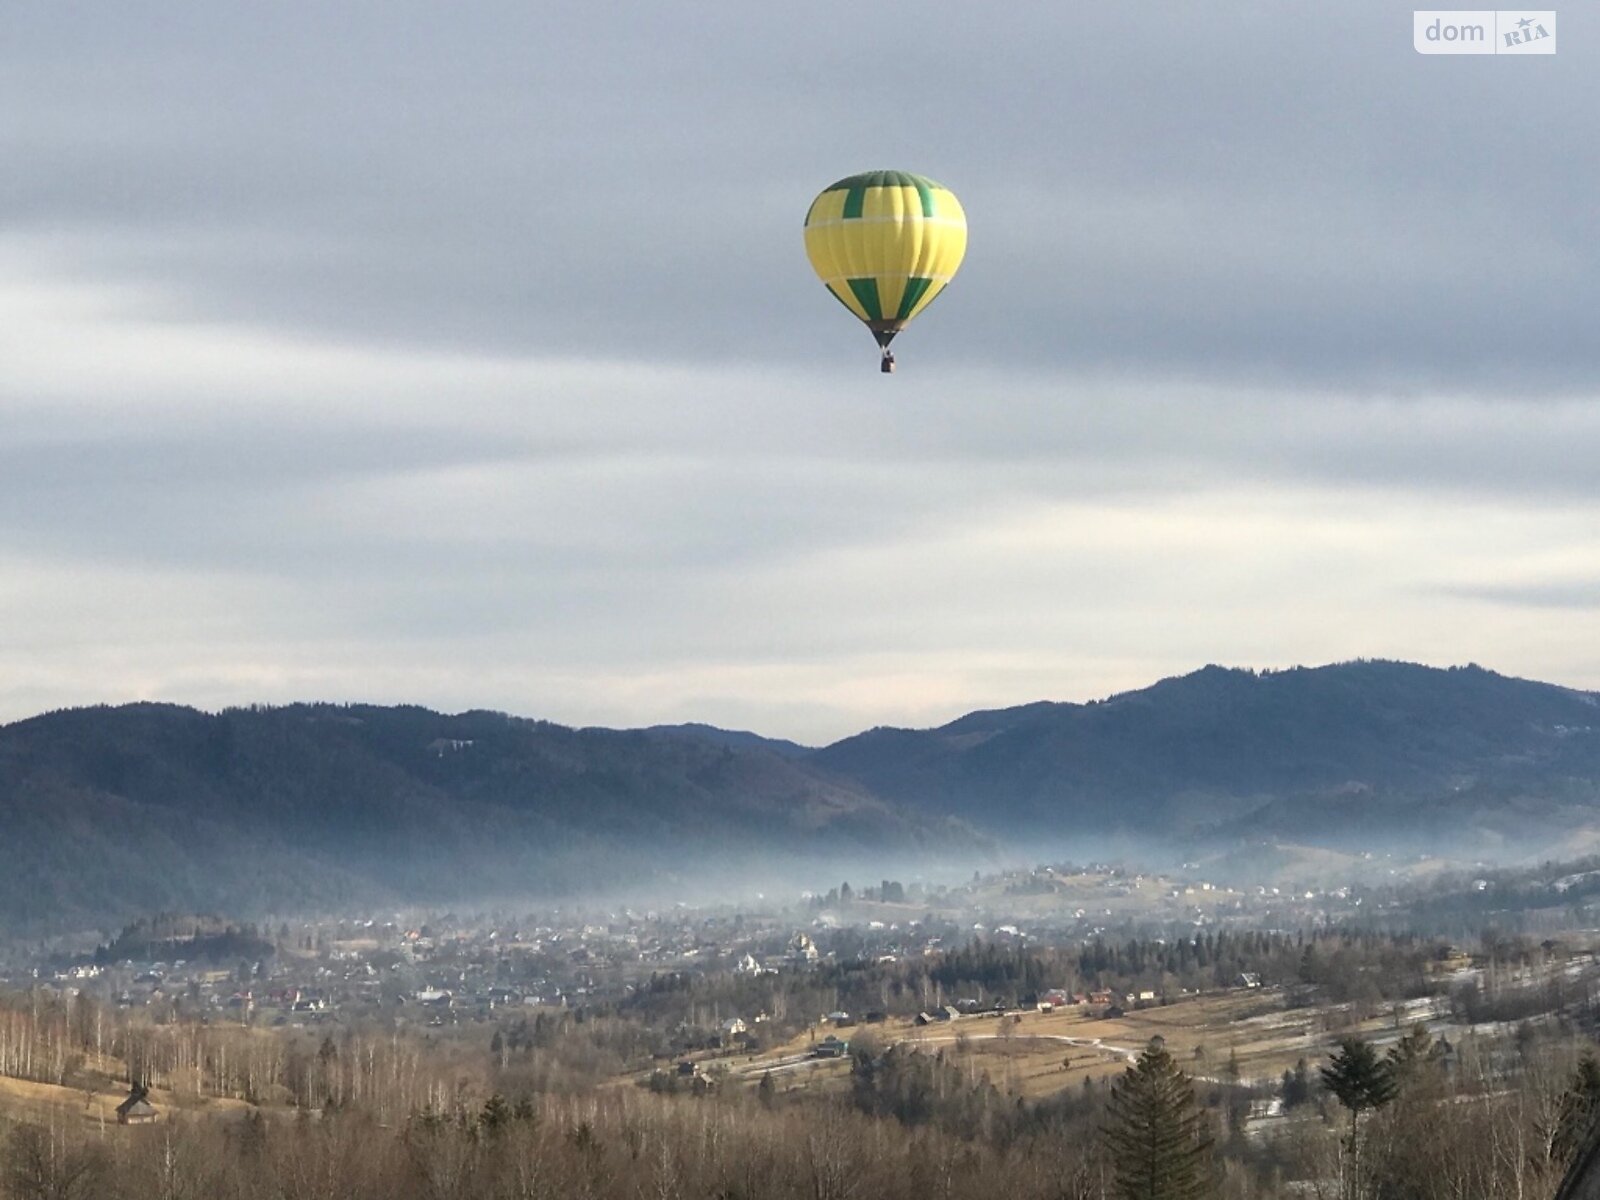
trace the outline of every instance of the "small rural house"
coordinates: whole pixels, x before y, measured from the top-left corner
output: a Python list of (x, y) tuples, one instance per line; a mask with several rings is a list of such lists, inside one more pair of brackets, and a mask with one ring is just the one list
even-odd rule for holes
[(135, 1084), (131, 1089), (129, 1095), (116, 1109), (118, 1123), (123, 1125), (146, 1124), (156, 1122), (159, 1118), (158, 1110), (147, 1100), (147, 1090), (143, 1085)]
[(819, 1058), (843, 1058), (849, 1051), (849, 1042), (830, 1035), (814, 1048), (813, 1055)]

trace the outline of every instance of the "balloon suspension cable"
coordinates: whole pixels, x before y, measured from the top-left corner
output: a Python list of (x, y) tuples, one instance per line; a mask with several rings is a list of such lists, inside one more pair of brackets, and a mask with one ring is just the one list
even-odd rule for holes
[(882, 357), (880, 369), (882, 373), (893, 373), (896, 368), (896, 361), (891, 351), (885, 346), (882, 351)]

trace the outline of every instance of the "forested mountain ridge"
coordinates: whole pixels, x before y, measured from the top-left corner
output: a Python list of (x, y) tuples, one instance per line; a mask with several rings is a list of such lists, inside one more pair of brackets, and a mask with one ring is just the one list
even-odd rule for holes
[(959, 821), (915, 815), (761, 746), (734, 747), (674, 734), (568, 728), (484, 711), (448, 716), (413, 707), (302, 705), (206, 713), (171, 705), (138, 704), (54, 712), (0, 729), (0, 915), (25, 924), (77, 915), (113, 918), (166, 908), (246, 911), (335, 905), (357, 899), (441, 901), (501, 894), (554, 895), (662, 874), (709, 873), (756, 851), (793, 856), (980, 850), (985, 843)]
[(1272, 840), (1299, 845), (1511, 857), (1557, 848), (1564, 857), (1600, 846), (1600, 703), (1595, 694), (1505, 677), (1475, 667), (1441, 670), (1390, 662), (1362, 662), (1261, 674), (1213, 667), (1091, 704), (1043, 703), (969, 714), (935, 730), (875, 729), (812, 752), (793, 743), (695, 725), (629, 731), (578, 729), (482, 711), (447, 716), (421, 708), (307, 704), (206, 713), (161, 703), (65, 710), (0, 727), (0, 921), (24, 925), (93, 919), (104, 924), (163, 909), (246, 914), (375, 902), (448, 902), (496, 896), (553, 896), (614, 885), (722, 875), (731, 863), (753, 880), (786, 861), (811, 880), (836, 877), (843, 862), (972, 861), (998, 846), (1035, 855), (1095, 853), (1109, 844), (1179, 853)]
[(941, 813), (985, 814), (984, 826), (1033, 836), (1069, 829), (1175, 836), (1298, 836), (1382, 845), (1391, 835), (1419, 839), (1471, 830), (1497, 838), (1593, 822), (1600, 816), (1600, 699), (1592, 693), (1502, 676), (1475, 666), (1442, 670), (1396, 662), (1366, 661), (1263, 673), (1212, 667), (1093, 703), (1045, 703), (974, 713), (931, 730), (876, 729), (825, 747), (807, 760), (889, 797)]

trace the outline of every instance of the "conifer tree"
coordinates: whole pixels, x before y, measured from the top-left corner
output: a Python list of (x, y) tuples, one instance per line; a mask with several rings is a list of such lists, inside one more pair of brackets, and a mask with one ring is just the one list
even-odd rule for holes
[(1558, 1121), (1551, 1146), (1552, 1157), (1560, 1164), (1568, 1164), (1574, 1158), (1592, 1129), (1600, 1112), (1600, 1065), (1592, 1051), (1586, 1050), (1580, 1059), (1560, 1100)]
[(1229, 1057), (1223, 1071), (1224, 1078), (1233, 1084), (1241, 1080), (1241, 1068), (1236, 1048), (1230, 1048)]
[(497, 1135), (511, 1119), (511, 1108), (503, 1096), (496, 1092), (490, 1096), (483, 1106), (478, 1119), (479, 1125), (483, 1132), (491, 1137)]
[(1320, 1072), (1325, 1085), (1351, 1113), (1351, 1126), (1347, 1146), (1347, 1190), (1350, 1195), (1356, 1195), (1359, 1160), (1359, 1117), (1364, 1110), (1382, 1108), (1395, 1098), (1397, 1088), (1390, 1065), (1381, 1059), (1370, 1044), (1360, 1038), (1346, 1038), (1341, 1043), (1341, 1049)]
[(1153, 1039), (1136, 1062), (1113, 1087), (1108, 1104), (1110, 1121), (1102, 1133), (1115, 1173), (1114, 1195), (1120, 1200), (1198, 1200), (1215, 1195), (1210, 1160), (1211, 1141), (1190, 1082), (1158, 1037)]
[(1436, 1063), (1441, 1055), (1442, 1047), (1434, 1041), (1425, 1024), (1419, 1022), (1386, 1053), (1388, 1070), (1397, 1087), (1401, 1087), (1421, 1077), (1429, 1064)]
[(1282, 1075), (1281, 1093), (1285, 1108), (1293, 1108), (1308, 1102), (1311, 1097), (1311, 1086), (1307, 1061), (1303, 1057), (1297, 1060), (1295, 1067), (1291, 1070), (1286, 1069)]

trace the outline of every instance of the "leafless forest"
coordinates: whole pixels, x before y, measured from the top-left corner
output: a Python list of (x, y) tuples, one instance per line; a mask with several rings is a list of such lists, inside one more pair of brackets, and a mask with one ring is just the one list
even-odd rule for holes
[[(91, 1002), (18, 991), (0, 1009), (0, 1189), (14, 1200), (213, 1197), (674, 1198), (835, 1200), (1002, 1196), (1056, 1200), (1118, 1196), (1118, 1161), (1107, 1135), (1115, 1076), (1032, 1099), (1010, 1091), (955, 1047), (920, 1052), (861, 1037), (835, 1087), (802, 1086), (751, 1075), (682, 1088), (652, 1060), (637, 1021), (621, 1015), (567, 1018), (535, 1042), (482, 1026), (439, 1033), (419, 1029), (271, 1030), (122, 1014)], [(1527, 1198), (1551, 1196), (1595, 1102), (1588, 1038), (1566, 1020), (1511, 1023), (1445, 1047), (1419, 1028), (1388, 1052), (1393, 1098), (1355, 1118), (1317, 1078), (1323, 1057), (1280, 1085), (1205, 1078), (1195, 1062), (1190, 1086), (1204, 1133), (1205, 1194), (1221, 1197)], [(105, 1104), (134, 1082), (148, 1083), (161, 1118), (122, 1128)]]

